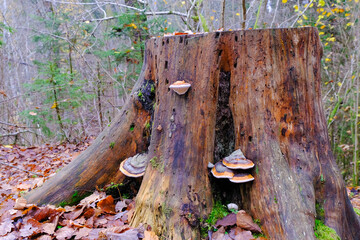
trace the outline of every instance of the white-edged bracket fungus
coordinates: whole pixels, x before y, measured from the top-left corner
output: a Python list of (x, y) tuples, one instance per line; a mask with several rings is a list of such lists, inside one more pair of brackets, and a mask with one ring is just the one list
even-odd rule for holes
[(217, 162), (212, 169), (211, 172), (215, 178), (227, 178), (229, 179), (233, 177), (234, 176), (234, 172), (230, 169), (229, 169), (223, 165), (224, 164), (220, 161), (221, 162)]
[(190, 87), (192, 85), (189, 83), (184, 82), (186, 81), (176, 81), (176, 82), (170, 85), (170, 89), (171, 89), (177, 93), (178, 95), (182, 95), (186, 93)]
[[(239, 171), (249, 169), (254, 167), (254, 163), (250, 160), (246, 158), (239, 148), (230, 155), (222, 160), (218, 162), (212, 167), (211, 172), (215, 178), (228, 178), (231, 182), (238, 183), (243, 183), (253, 181), (254, 177), (249, 173)], [(209, 162), (208, 166), (210, 169), (211, 165)]]
[(251, 174), (247, 173), (238, 173), (234, 175), (230, 180), (231, 182), (238, 183), (243, 183), (251, 181), (255, 180), (254, 179), (254, 178)]
[(235, 151), (230, 155), (228, 156), (223, 159), (223, 164), (227, 167), (231, 169), (249, 169), (254, 167), (254, 163), (251, 160), (247, 159), (246, 158), (240, 149), (239, 149)]
[(138, 154), (134, 156), (126, 159), (120, 164), (120, 171), (125, 175), (129, 177), (140, 177), (144, 175), (146, 166), (147, 166), (148, 160), (147, 155), (145, 154)]

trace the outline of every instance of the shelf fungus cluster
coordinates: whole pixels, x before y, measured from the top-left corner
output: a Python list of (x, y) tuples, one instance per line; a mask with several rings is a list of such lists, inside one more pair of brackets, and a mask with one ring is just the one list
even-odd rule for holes
[(189, 83), (184, 82), (186, 81), (176, 81), (176, 82), (170, 85), (170, 89), (171, 89), (177, 93), (178, 95), (182, 95), (186, 93), (191, 86), (191, 84)]
[(249, 173), (245, 172), (241, 170), (246, 170), (254, 167), (254, 163), (250, 160), (246, 158), (240, 149), (238, 149), (231, 154), (220, 161), (213, 165), (211, 171), (212, 175), (216, 178), (228, 178), (231, 182), (238, 183), (243, 183), (253, 181), (254, 177)]
[(128, 158), (121, 162), (119, 169), (123, 174), (129, 177), (140, 177), (144, 175), (146, 166), (147, 166), (148, 160), (147, 155), (145, 154), (138, 154), (134, 156), (129, 158)]

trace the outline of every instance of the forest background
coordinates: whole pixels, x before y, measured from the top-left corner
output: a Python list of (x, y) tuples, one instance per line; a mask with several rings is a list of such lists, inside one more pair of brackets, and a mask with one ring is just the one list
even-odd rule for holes
[(312, 26), (317, 28), (323, 45), (322, 72), (322, 96), (332, 148), (345, 180), (355, 186), (359, 185), (359, 139), (360, 49), (359, 0), (212, 0), (188, 0), (182, 1), (168, 0), (1, 0), (0, 9), (0, 144), (38, 145), (51, 142), (79, 142), (102, 131), (122, 108), (140, 72), (144, 56), (144, 44), (147, 39), (172, 33), (190, 31), (196, 33), (220, 30), (229, 31), (241, 29), (280, 28)]

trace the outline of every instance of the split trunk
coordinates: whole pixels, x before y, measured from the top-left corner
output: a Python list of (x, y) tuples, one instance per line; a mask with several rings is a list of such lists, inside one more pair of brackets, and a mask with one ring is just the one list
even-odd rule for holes
[[(331, 152), (320, 94), (320, 60), (322, 50), (316, 28), (297, 29), (278, 29), (252, 30), (154, 38), (147, 42), (142, 73), (127, 105), (115, 122), (100, 135), (93, 146), (41, 188), (30, 193), (29, 200), (33, 202), (58, 202), (62, 197), (59, 189), (81, 189), (103, 184), (114, 178), (120, 162), (127, 157), (147, 150), (149, 163), (136, 200), (136, 210), (132, 220), (133, 227), (143, 222), (149, 224), (156, 233), (168, 239), (200, 239), (200, 220), (206, 218), (211, 210), (214, 194), (225, 201), (237, 203), (261, 222), (265, 234), (271, 239), (315, 239), (313, 228), (315, 217), (324, 220), (325, 224), (335, 229), (342, 239), (360, 239), (360, 223), (346, 194), (345, 186)], [(243, 184), (234, 184), (226, 180), (218, 181), (212, 178), (207, 167), (208, 162), (217, 162), (239, 147), (257, 166), (251, 171), (255, 178), (254, 182)], [(182, 79), (193, 85), (185, 95), (178, 95), (169, 89), (170, 84)], [(150, 119), (152, 127), (150, 147), (145, 133)], [(108, 146), (111, 142), (115, 143), (113, 149)], [(90, 175), (93, 170), (96, 174)]]

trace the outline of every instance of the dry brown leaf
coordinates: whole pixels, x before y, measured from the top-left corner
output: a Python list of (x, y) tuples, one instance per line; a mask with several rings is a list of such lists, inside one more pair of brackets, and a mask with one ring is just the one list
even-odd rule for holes
[(10, 232), (11, 232), (11, 231), (14, 226), (12, 223), (13, 221), (10, 219), (4, 219), (6, 220), (2, 222), (0, 226), (0, 236), (3, 236)]
[(215, 225), (217, 227), (222, 226), (226, 227), (227, 226), (231, 226), (236, 224), (236, 218), (237, 218), (235, 213), (231, 213), (229, 214), (223, 218), (218, 220)]
[(224, 226), (223, 228), (222, 226), (219, 230), (212, 234), (212, 240), (232, 240), (229, 235), (230, 234), (226, 234)]
[(51, 235), (55, 232), (56, 226), (54, 223), (44, 223), (42, 226), (43, 233), (44, 232), (48, 234)]
[(241, 227), (238, 227), (231, 229), (229, 235), (232, 239), (237, 240), (247, 240), (254, 239), (251, 232), (250, 231), (246, 231), (240, 228)]
[(84, 239), (82, 238), (86, 239), (86, 238), (89, 234), (92, 229), (91, 228), (83, 227), (85, 228), (80, 228), (79, 231), (77, 231), (75, 235), (75, 239)]
[(143, 240), (159, 240), (158, 236), (152, 231), (145, 231), (144, 234), (145, 236)]
[(76, 209), (71, 212), (65, 213), (64, 216), (65, 218), (70, 220), (74, 220), (80, 216), (83, 212), (83, 211), (86, 206), (84, 204), (83, 206), (79, 205), (78, 205)]
[(20, 231), (20, 236), (23, 237), (31, 237), (31, 236), (36, 234), (40, 232), (40, 228), (39, 230), (36, 226), (35, 228), (32, 224), (26, 224), (20, 229), (19, 233)]
[(127, 205), (124, 200), (123, 201), (119, 201), (116, 203), (115, 210), (117, 212), (121, 212), (123, 208), (127, 207)]
[[(138, 231), (135, 229), (131, 229), (122, 233), (118, 233), (108, 232), (106, 234), (107, 239), (114, 240), (119, 240), (117, 239), (126, 240), (135, 240), (139, 239), (138, 236)], [(100, 234), (99, 235), (100, 237)]]
[(17, 199), (16, 200), (15, 204), (14, 209), (18, 210), (22, 210), (25, 209), (27, 202), (27, 200), (25, 198), (21, 197)]
[(94, 202), (98, 201), (106, 197), (106, 194), (104, 192), (100, 192), (96, 191), (94, 193), (89, 196), (85, 198), (80, 201), (79, 205), (89, 205)]
[(52, 240), (52, 237), (48, 235), (43, 235), (39, 237), (35, 240)]
[(252, 217), (243, 210), (241, 210), (237, 213), (237, 217), (236, 222), (237, 226), (243, 229), (252, 231), (253, 232), (257, 232), (261, 233), (262, 232), (260, 228), (257, 224), (253, 222)]
[(110, 195), (104, 199), (100, 200), (97, 204), (97, 207), (103, 211), (107, 213), (113, 214), (117, 213), (115, 211), (115, 206), (113, 197)]
[(55, 232), (56, 239), (61, 240), (69, 239), (75, 234), (75, 230), (69, 227), (66, 226), (61, 228)]

